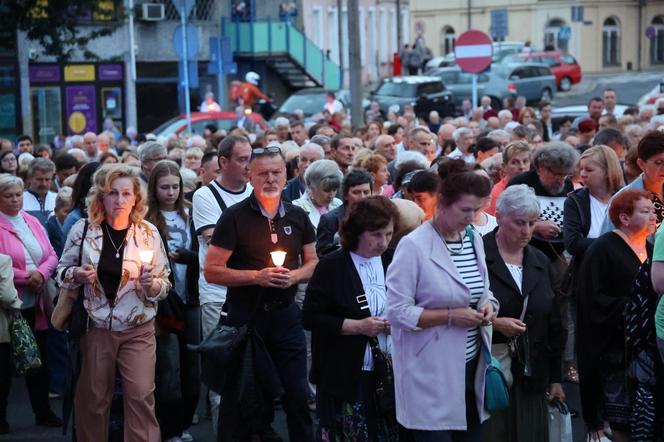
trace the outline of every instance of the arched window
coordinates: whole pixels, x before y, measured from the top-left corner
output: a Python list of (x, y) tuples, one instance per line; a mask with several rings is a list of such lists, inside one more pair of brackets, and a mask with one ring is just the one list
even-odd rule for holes
[(440, 47), (441, 55), (444, 56), (449, 53), (454, 51), (455, 43), (456, 36), (454, 28), (450, 26), (446, 26), (442, 28), (440, 36)]
[(603, 65), (606, 66), (620, 66), (620, 49), (621, 41), (619, 20), (614, 17), (609, 17), (604, 21), (602, 31)]
[(664, 64), (664, 16), (656, 16), (652, 21), (652, 26), (654, 29), (654, 33), (650, 43), (651, 47), (651, 64)]
[(568, 41), (570, 37), (569, 28), (564, 20), (559, 18), (552, 18), (547, 24), (544, 31), (544, 49), (551, 48), (566, 51), (568, 48)]

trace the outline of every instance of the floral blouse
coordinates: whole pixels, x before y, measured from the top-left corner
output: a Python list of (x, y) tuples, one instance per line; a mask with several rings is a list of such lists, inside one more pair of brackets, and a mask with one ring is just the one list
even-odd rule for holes
[[(164, 247), (156, 227), (145, 221), (138, 224), (132, 224), (129, 228), (123, 253), (122, 275), (114, 304), (109, 302), (98, 279), (91, 284), (84, 284), (84, 305), (95, 326), (115, 331), (120, 331), (135, 327), (150, 321), (155, 317), (158, 301), (166, 297), (171, 286), (168, 278), (170, 271)], [(85, 220), (81, 219), (71, 229), (56, 271), (56, 278), (62, 288), (73, 289), (80, 287), (73, 277), (75, 267), (79, 266), (78, 257)], [(100, 225), (90, 224), (87, 231), (82, 254), (82, 264), (90, 264), (97, 270), (104, 235)], [(142, 264), (138, 253), (142, 250), (154, 250), (151, 264), (153, 280), (159, 283), (160, 289), (157, 295), (147, 297), (140, 283), (140, 275)]]

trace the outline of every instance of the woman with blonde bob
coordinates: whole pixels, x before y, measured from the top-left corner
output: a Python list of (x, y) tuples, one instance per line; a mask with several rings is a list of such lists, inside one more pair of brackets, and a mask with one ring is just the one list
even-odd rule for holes
[[(109, 409), (112, 398), (116, 369), (122, 378), (124, 405), (124, 440), (157, 442), (161, 440), (154, 409), (155, 341), (154, 319), (158, 301), (165, 298), (170, 288), (168, 259), (157, 228), (144, 220), (145, 198), (139, 176), (133, 168), (122, 164), (102, 166), (94, 175), (92, 188), (87, 200), (88, 220), (80, 220), (71, 229), (57, 271), (57, 278), (61, 286), (70, 293), (83, 285), (84, 306), (90, 319), (88, 331), (81, 339), (82, 365), (74, 399), (77, 439), (87, 441), (105, 441), (108, 435)], [(79, 252), (82, 248), (80, 265)]]

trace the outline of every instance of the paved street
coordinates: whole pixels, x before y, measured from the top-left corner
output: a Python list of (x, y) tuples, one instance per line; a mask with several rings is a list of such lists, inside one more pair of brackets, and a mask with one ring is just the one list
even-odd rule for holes
[(583, 104), (587, 104), (588, 100), (594, 96), (601, 96), (604, 89), (610, 87), (616, 90), (618, 95), (618, 103), (623, 104), (636, 104), (640, 98), (658, 84), (664, 76), (664, 71), (660, 70), (655, 71), (633, 72), (623, 72), (615, 74), (584, 74), (583, 80), (580, 84), (574, 85), (570, 91), (565, 93), (558, 92), (553, 103), (555, 107)]
[[(9, 398), (8, 419), (12, 429), (12, 434), (0, 436), (0, 441), (29, 442), (47, 441), (52, 442), (64, 442), (71, 439), (62, 435), (60, 429), (45, 429), (35, 426), (33, 415), (31, 411), (24, 380), (20, 378), (13, 381), (12, 390)], [(212, 442), (216, 440), (212, 430), (211, 420), (202, 417), (204, 413), (203, 400), (199, 409), (200, 422), (189, 430), (196, 442)], [(565, 390), (568, 397), (567, 403), (571, 409), (579, 410), (580, 406), (577, 385), (565, 384)], [(284, 442), (288, 441), (284, 412), (279, 410), (275, 418), (274, 428), (282, 438)], [(580, 417), (572, 419), (575, 441), (583, 441), (583, 424)], [(52, 406), (57, 415), (61, 415), (62, 400), (53, 400)]]

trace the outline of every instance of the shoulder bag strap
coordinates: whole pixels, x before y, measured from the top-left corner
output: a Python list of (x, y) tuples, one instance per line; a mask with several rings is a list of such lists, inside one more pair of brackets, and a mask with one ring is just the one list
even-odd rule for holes
[(220, 194), (216, 188), (213, 182), (212, 182), (207, 185), (207, 186), (210, 190), (217, 201), (219, 206), (222, 210), (222, 212), (226, 210), (227, 206)]
[(81, 240), (78, 257), (78, 265), (81, 266), (82, 264), (82, 256), (84, 241), (86, 237), (88, 229), (89, 223), (89, 222), (86, 218), (84, 225), (84, 227), (82, 235)]

